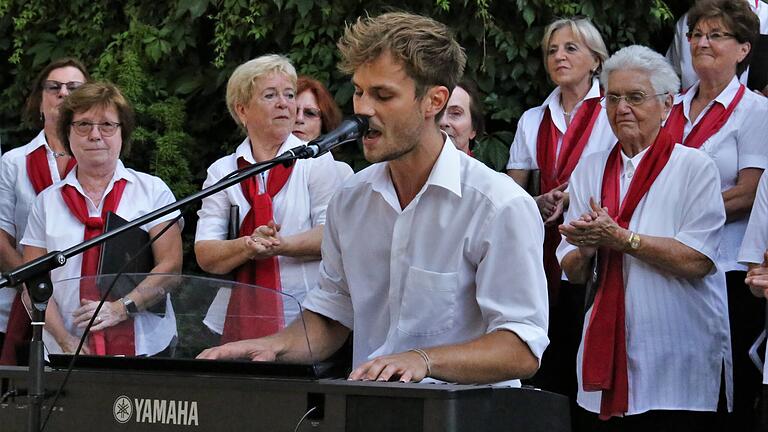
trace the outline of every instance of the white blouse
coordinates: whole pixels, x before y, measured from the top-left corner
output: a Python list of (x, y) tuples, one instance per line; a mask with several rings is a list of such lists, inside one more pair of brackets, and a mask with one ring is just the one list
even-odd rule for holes
[[(273, 199), (274, 220), (281, 225), (280, 235), (287, 236), (302, 233), (325, 223), (328, 202), (340, 184), (339, 170), (330, 152), (318, 158), (296, 161), (288, 181)], [(204, 199), (200, 211), (195, 240), (227, 240), (230, 207), (234, 204), (239, 206), (239, 218), (241, 224), (250, 207), (239, 184)], [(282, 292), (294, 298), (284, 298), (284, 311), (287, 324), (299, 311), (299, 305), (308, 290), (317, 284), (319, 261), (292, 257), (278, 256)], [(231, 172), (237, 170), (237, 158), (242, 157), (250, 163), (255, 163), (251, 152), (250, 141), (246, 138), (232, 154), (219, 159), (210, 166), (203, 187), (209, 187)], [(217, 333), (222, 333), (231, 290), (227, 288), (219, 290), (204, 320), (207, 326)], [(278, 151), (278, 154), (304, 143), (293, 135), (290, 135)], [(261, 190), (265, 189), (267, 175), (257, 177)]]
[[(719, 398), (721, 375), (725, 364), (726, 392), (731, 407), (732, 381), (729, 325), (724, 273), (716, 265), (708, 276), (697, 279), (675, 277), (628, 254), (623, 254), (626, 318), (626, 341), (628, 361), (629, 403), (628, 414), (637, 414), (652, 410), (665, 409), (703, 411), (716, 411)], [(629, 229), (641, 235), (673, 238), (714, 260), (725, 217), (724, 205), (720, 195), (719, 181), (714, 163), (700, 152), (677, 144), (669, 161), (638, 205), (629, 223)], [(590, 197), (600, 198), (604, 168), (609, 152), (592, 154), (576, 167), (569, 184), (570, 206), (565, 216), (566, 224), (588, 211)], [(601, 392), (584, 392), (582, 384), (583, 333), (576, 364), (579, 387), (577, 400), (580, 406), (592, 412), (600, 412)], [(625, 158), (623, 177), (634, 176), (634, 164), (645, 156), (641, 154), (634, 157), (631, 165)], [(563, 240), (556, 253), (560, 261), (576, 248)], [(592, 308), (586, 312), (585, 323), (589, 323)]]
[[(539, 130), (546, 108), (550, 109), (552, 119), (558, 132), (557, 154), (559, 155), (562, 143), (563, 136), (567, 130), (563, 111), (560, 101), (560, 90), (558, 86), (547, 98), (541, 106), (532, 108), (524, 112), (518, 123), (514, 140), (510, 147), (507, 169), (535, 170), (539, 169), (537, 159), (537, 141)], [(605, 109), (603, 108), (593, 127), (590, 138), (584, 149), (581, 158), (593, 153), (610, 149), (617, 141), (608, 121)], [(598, 80), (594, 80), (592, 86), (585, 99), (600, 97), (600, 86)], [(581, 105), (583, 101), (576, 105), (575, 112)]]
[[(61, 251), (81, 243), (84, 237), (84, 226), (70, 211), (63, 199), (61, 190), (66, 184), (75, 187), (86, 199), (89, 215), (93, 217), (100, 217), (104, 200), (97, 206), (87, 197), (77, 179), (75, 168), (64, 179), (45, 190), (35, 199), (21, 244), (51, 251)], [(160, 178), (125, 168), (119, 159), (116, 170), (105, 192), (105, 196), (111, 191), (115, 181), (124, 178), (127, 182), (119, 205), (115, 213), (127, 220), (133, 220), (175, 201), (174, 195)], [(153, 355), (165, 349), (176, 335), (176, 321), (171, 302), (167, 301), (166, 314), (162, 316), (149, 313), (139, 313), (134, 318), (136, 355)], [(51, 278), (55, 286), (53, 298), (59, 307), (63, 322), (71, 334), (76, 334), (72, 321), (72, 312), (80, 306), (79, 283), (61, 281), (81, 277), (82, 254), (70, 258), (64, 266), (51, 271)], [(60, 348), (51, 334), (45, 331), (43, 338), (48, 353), (61, 353)], [(171, 220), (179, 215), (177, 211), (140, 227), (146, 231), (163, 222)]]
[[(706, 141), (700, 149), (714, 161), (719, 172), (721, 191), (725, 191), (736, 185), (740, 170), (747, 168), (765, 169), (768, 165), (768, 148), (765, 144), (768, 133), (768, 99), (746, 89), (743, 97), (721, 129)], [(726, 222), (717, 255), (717, 263), (723, 271), (745, 270), (747, 268), (737, 262), (737, 256), (749, 218), (743, 218)], [(692, 101), (698, 89), (698, 82), (687, 93), (675, 96), (675, 103), (682, 102), (684, 115), (687, 120), (684, 131), (684, 139), (715, 103), (719, 103), (727, 107), (734, 97), (739, 87), (739, 81), (734, 77), (727, 87), (699, 114), (695, 122), (691, 123), (689, 115)]]
[[(34, 139), (25, 145), (11, 150), (4, 154), (0, 162), (0, 215), (0, 228), (18, 241), (16, 247), (21, 253), (22, 247), (19, 241), (23, 235), (27, 224), (28, 214), (37, 195), (28, 177), (26, 165), (27, 155), (41, 146), (45, 146), (49, 170), (54, 183), (60, 180), (59, 172), (53, 152), (47, 144), (44, 133), (42, 130)], [(0, 289), (0, 332), (5, 332), (7, 328), (10, 310), (16, 294), (15, 290), (10, 288)]]

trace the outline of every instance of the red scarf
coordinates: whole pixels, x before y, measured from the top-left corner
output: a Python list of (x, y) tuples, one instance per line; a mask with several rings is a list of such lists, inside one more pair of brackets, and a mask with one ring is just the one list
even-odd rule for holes
[[(107, 212), (115, 212), (118, 207), (127, 182), (124, 178), (113, 183), (113, 188), (104, 199), (101, 217), (90, 217), (88, 211), (85, 197), (74, 187), (70, 185), (63, 186), (61, 191), (63, 199), (72, 214), (80, 222), (84, 225), (84, 242), (103, 233)], [(135, 355), (134, 319), (130, 318), (102, 331), (92, 332), (89, 337), (88, 344), (91, 353), (97, 355)], [(101, 247), (92, 247), (83, 252), (82, 258), (81, 277), (93, 276), (97, 275), (100, 257)], [(99, 301), (100, 293), (93, 278), (88, 278), (80, 282), (80, 299)]]
[[(625, 324), (625, 291), (623, 273), (623, 253), (602, 247), (598, 253), (602, 258), (599, 270), (600, 279), (584, 340), (582, 368), (583, 385), (584, 391), (602, 391), (600, 418), (607, 419), (613, 416), (622, 415), (628, 411), (628, 381)], [(660, 131), (655, 141), (641, 161), (631, 182), (624, 201), (620, 203), (620, 177), (622, 168), (621, 143), (617, 143), (606, 162), (602, 183), (602, 204), (621, 227), (626, 229), (638, 204), (648, 191), (668, 161), (676, 143), (664, 130)]]
[(741, 100), (745, 92), (745, 85), (740, 85), (733, 99), (726, 109), (722, 104), (715, 102), (704, 116), (690, 132), (683, 142), (684, 129), (687, 122), (683, 112), (683, 103), (681, 102), (674, 106), (664, 127), (671, 136), (675, 142), (684, 144), (685, 146), (699, 149), (704, 142), (719, 131), (728, 120), (735, 108)]
[[(547, 106), (539, 128), (537, 139), (537, 161), (540, 171), (540, 192), (544, 194), (568, 181), (588, 142), (593, 128), (602, 108), (599, 97), (585, 100), (575, 115), (562, 140), (561, 150), (558, 157), (557, 151), (558, 131), (552, 119), (550, 110)], [(558, 295), (562, 271), (556, 256), (556, 250), (561, 240), (561, 236), (557, 228), (559, 222), (545, 228), (545, 236), (543, 250), (544, 267), (546, 272), (550, 304), (556, 303)]]
[[(30, 181), (36, 194), (38, 194), (53, 183), (51, 174), (48, 163), (46, 146), (40, 146), (26, 156), (26, 160), (27, 174)], [(64, 176), (66, 176), (76, 164), (76, 160), (71, 157), (65, 169)]]
[[(236, 269), (235, 280), (240, 283), (258, 286), (267, 290), (236, 285), (232, 290), (222, 336), (222, 343), (265, 336), (279, 331), (284, 325), (282, 295), (271, 291), (281, 291), (279, 263), (277, 257), (262, 259), (250, 260)], [(280, 165), (270, 169), (266, 187), (266, 193), (260, 194), (255, 176), (241, 182), (242, 193), (251, 207), (242, 222), (239, 233), (241, 237), (251, 235), (256, 228), (274, 220), (272, 200), (288, 181), (293, 168)], [(241, 156), (237, 161), (238, 168), (244, 168), (250, 164)]]
[[(21, 295), (17, 293), (11, 306), (5, 339), (0, 356), (0, 365), (17, 365), (17, 353), (25, 348), (25, 344), (32, 339), (32, 331), (30, 319), (22, 300)], [(53, 182), (48, 163), (46, 146), (41, 145), (26, 156), (26, 166), (28, 178), (36, 195), (51, 185)], [(66, 166), (64, 175), (70, 172), (76, 164), (76, 160), (72, 157)]]

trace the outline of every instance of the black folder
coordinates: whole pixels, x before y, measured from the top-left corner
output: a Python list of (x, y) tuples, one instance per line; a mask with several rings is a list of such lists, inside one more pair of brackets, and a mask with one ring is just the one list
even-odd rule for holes
[[(128, 261), (150, 242), (149, 234), (145, 231), (138, 227), (134, 227), (106, 241), (102, 246), (98, 274), (117, 274)], [(150, 273), (154, 266), (154, 257), (151, 247), (147, 247), (122, 271), (126, 274), (139, 274)], [(131, 277), (121, 276), (112, 290), (109, 300), (122, 298), (132, 291), (141, 281)], [(105, 224), (105, 232), (111, 231), (127, 224), (129, 222), (112, 212), (108, 212)], [(165, 312), (165, 301), (162, 300), (149, 308), (150, 312), (162, 314)], [(111, 280), (99, 283), (100, 293), (104, 294), (109, 286)]]

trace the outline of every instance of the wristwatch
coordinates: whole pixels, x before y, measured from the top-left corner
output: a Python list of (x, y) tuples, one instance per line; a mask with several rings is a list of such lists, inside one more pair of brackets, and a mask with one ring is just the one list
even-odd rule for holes
[(131, 316), (139, 313), (138, 307), (137, 306), (133, 300), (127, 297), (123, 297), (121, 300), (125, 308), (128, 315), (129, 316)]
[(628, 242), (630, 249), (635, 250), (639, 249), (640, 245), (640, 235), (634, 232), (630, 232), (630, 236), (629, 237)]

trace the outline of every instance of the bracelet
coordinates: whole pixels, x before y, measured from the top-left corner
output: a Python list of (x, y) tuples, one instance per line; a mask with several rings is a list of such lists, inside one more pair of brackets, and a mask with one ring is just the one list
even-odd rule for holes
[(414, 352), (420, 355), (426, 364), (427, 372), (426, 376), (430, 376), (431, 374), (431, 361), (428, 355), (424, 350), (416, 348), (417, 349), (411, 349), (408, 351), (413, 352)]

